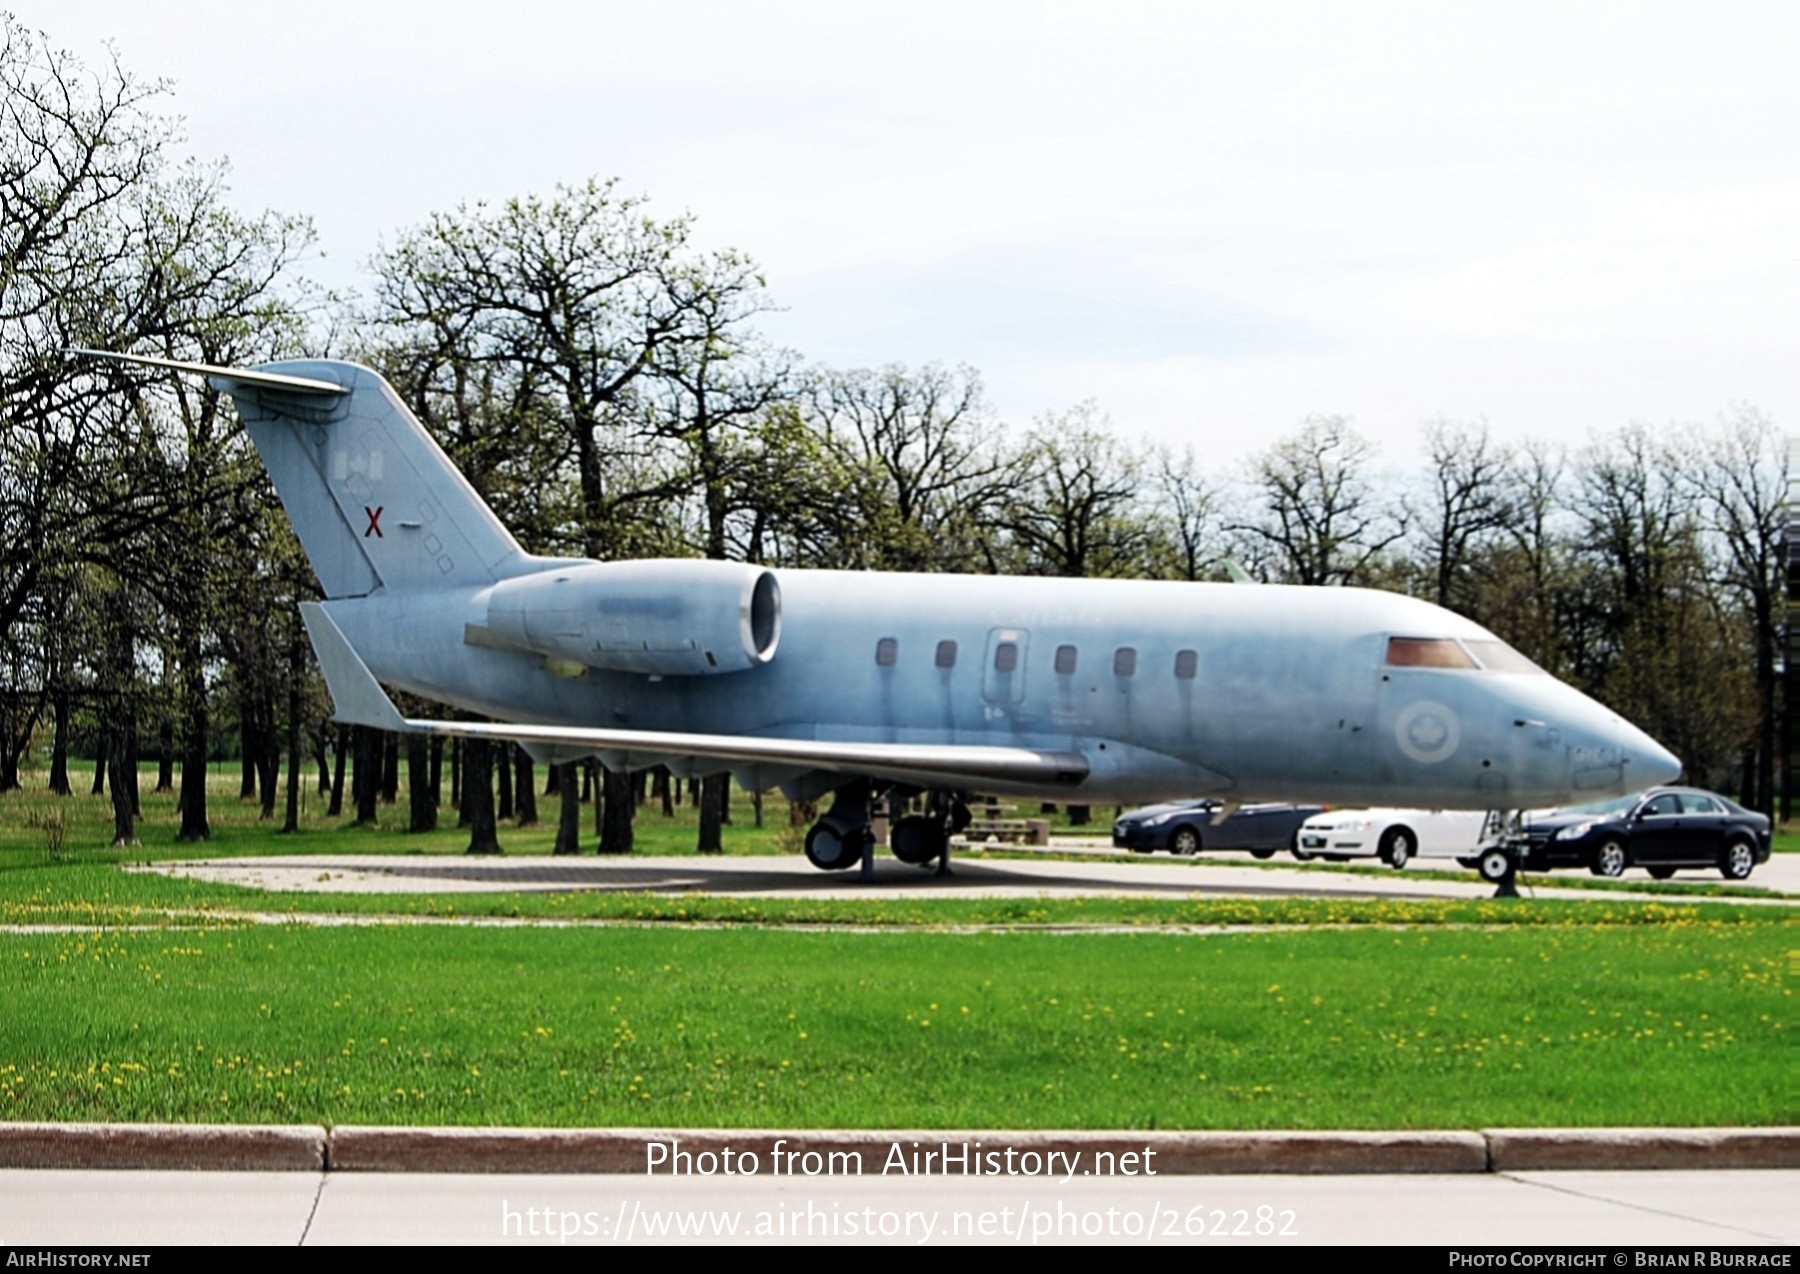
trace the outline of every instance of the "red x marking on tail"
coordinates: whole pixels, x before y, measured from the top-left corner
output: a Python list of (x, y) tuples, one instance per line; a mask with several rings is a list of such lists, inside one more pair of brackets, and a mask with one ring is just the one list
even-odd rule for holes
[(364, 510), (369, 519), (368, 525), (363, 534), (363, 538), (368, 538), (372, 535), (376, 538), (385, 538), (378, 522), (385, 506), (377, 506), (373, 508), (364, 505)]

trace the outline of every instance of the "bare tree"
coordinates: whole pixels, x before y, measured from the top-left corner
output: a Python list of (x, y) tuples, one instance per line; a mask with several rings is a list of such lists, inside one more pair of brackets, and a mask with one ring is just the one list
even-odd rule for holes
[(1143, 479), (1143, 461), (1112, 434), (1093, 404), (1087, 402), (1060, 416), (1046, 417), (1023, 443), (1013, 484), (997, 520), (1010, 535), (1024, 569), (1038, 573), (1075, 577), (1126, 577), (1143, 575), (1152, 531), (1137, 507)]
[(1439, 420), (1428, 423), (1424, 432), (1430, 467), (1428, 493), (1423, 510), (1414, 523), (1427, 574), (1428, 596), (1440, 606), (1473, 614), (1481, 583), (1471, 575), (1489, 556), (1484, 552), (1515, 520), (1506, 479), (1512, 462), (1511, 449), (1494, 442), (1485, 423), (1472, 424)]
[(1742, 404), (1715, 430), (1692, 430), (1683, 447), (1682, 478), (1696, 500), (1716, 550), (1718, 582), (1747, 617), (1754, 654), (1754, 679), (1758, 718), (1755, 748), (1745, 771), (1744, 802), (1772, 814), (1776, 795), (1775, 762), (1778, 750), (1778, 668), (1786, 618), (1784, 600), (1788, 439), (1767, 414)]
[(808, 417), (829, 446), (839, 452), (843, 469), (865, 475), (837, 495), (840, 500), (863, 499), (852, 548), (858, 569), (921, 570), (979, 569), (987, 564), (982, 547), (993, 513), (1007, 491), (1010, 469), (998, 442), (1000, 433), (973, 368), (929, 365), (915, 372), (893, 364), (882, 369), (818, 373), (806, 395)]
[(1231, 527), (1267, 553), (1270, 571), (1281, 581), (1307, 585), (1360, 584), (1373, 582), (1382, 555), (1405, 534), (1405, 518), (1399, 511), (1386, 509), (1377, 502), (1369, 472), (1375, 449), (1343, 416), (1310, 416), (1297, 434), (1279, 441), (1255, 459), (1249, 483), (1263, 509), (1259, 519)]

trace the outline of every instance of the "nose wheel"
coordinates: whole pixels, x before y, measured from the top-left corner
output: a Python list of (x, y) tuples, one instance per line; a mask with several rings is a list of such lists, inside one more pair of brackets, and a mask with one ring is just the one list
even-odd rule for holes
[(1518, 898), (1517, 875), (1519, 868), (1519, 854), (1511, 844), (1502, 843), (1488, 846), (1480, 852), (1476, 863), (1478, 871), (1482, 878), (1497, 886), (1494, 898)]

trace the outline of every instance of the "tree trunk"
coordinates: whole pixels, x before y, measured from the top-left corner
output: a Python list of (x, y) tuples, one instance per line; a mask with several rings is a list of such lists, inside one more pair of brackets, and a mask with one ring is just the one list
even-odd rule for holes
[(452, 739), (450, 751), (451, 802), (459, 811), (458, 827), (466, 825), (461, 812), (463, 808), (463, 797), (462, 793), (464, 745), (462, 739)]
[(699, 829), (697, 852), (705, 854), (722, 853), (722, 808), (727, 795), (728, 775), (719, 774), (706, 777), (703, 781), (699, 811)]
[(423, 833), (436, 831), (438, 809), (429, 785), (428, 774), (431, 764), (430, 741), (425, 735), (411, 734), (407, 740), (407, 773), (409, 793), (409, 833)]
[(253, 800), (256, 795), (257, 765), (256, 755), (260, 747), (263, 734), (249, 695), (240, 694), (239, 712), (240, 763), (241, 767), (240, 800)]
[(171, 791), (174, 787), (173, 775), (174, 763), (174, 727), (169, 715), (165, 712), (160, 719), (158, 729), (158, 777), (155, 792)]
[(58, 795), (70, 795), (72, 791), (68, 770), (68, 746), (70, 707), (70, 696), (66, 685), (59, 682), (52, 694), (54, 729), (49, 790)]
[(560, 805), (557, 835), (553, 852), (557, 855), (578, 854), (581, 825), (581, 807), (579, 786), (575, 774), (575, 762), (562, 765), (550, 767), (553, 782), (556, 786)]
[(139, 843), (135, 833), (130, 781), (126, 769), (131, 760), (129, 756), (130, 743), (127, 730), (114, 731), (111, 740), (112, 746), (108, 767), (111, 773), (112, 801), (114, 820), (113, 846), (133, 846)]
[(377, 804), (379, 799), (384, 746), (383, 732), (370, 727), (359, 726), (354, 728), (355, 766), (353, 789), (356, 806), (356, 824), (360, 826), (376, 826), (378, 822)]
[(210, 723), (202, 657), (198, 634), (183, 634), (179, 685), (181, 697), (182, 746), (179, 800), (181, 819), (178, 840), (187, 844), (210, 839), (206, 786)]
[(302, 682), (305, 666), (304, 645), (296, 628), (290, 636), (287, 687), (287, 736), (288, 774), (285, 817), (282, 832), (286, 834), (297, 834), (299, 830), (300, 791), (302, 762)]
[(760, 830), (764, 825), (764, 795), (760, 789), (752, 792), (751, 796), (754, 815), (754, 826)]
[(561, 789), (560, 785), (565, 767), (561, 765), (548, 765), (546, 769), (546, 784), (542, 794), (546, 797), (560, 794)]
[(101, 732), (96, 736), (95, 749), (95, 768), (89, 795), (96, 796), (104, 795), (105, 790), (105, 777), (110, 754), (110, 742), (105, 733)]
[(334, 771), (327, 817), (342, 817), (343, 807), (346, 761), (352, 735), (351, 727), (339, 724), (335, 739)]
[[(440, 808), (442, 803), (442, 777), (444, 746), (444, 736), (432, 735), (429, 741), (429, 763), (428, 796), (434, 811)], [(435, 827), (436, 820), (435, 811), (432, 818)]]
[(672, 800), (670, 776), (666, 767), (659, 766), (653, 771), (652, 790), (653, 796), (660, 800), (663, 816), (672, 817), (674, 813)]
[(470, 830), (470, 842), (465, 852), (471, 854), (497, 854), (502, 851), (498, 841), (492, 781), (492, 760), (489, 741), (477, 738), (464, 741), (463, 750), (464, 775), (463, 782), (465, 821)]
[(521, 746), (515, 748), (515, 776), (516, 822), (519, 827), (535, 826), (538, 822), (533, 761), (526, 749)]
[(314, 757), (319, 771), (318, 794), (321, 798), (329, 798), (332, 789), (331, 772), (324, 724), (310, 733)]
[(605, 854), (629, 854), (633, 845), (633, 817), (635, 810), (630, 773), (618, 772), (603, 767), (604, 781), (603, 809), (599, 852)]
[(126, 764), (124, 772), (126, 780), (128, 793), (134, 818), (142, 819), (138, 768), (139, 740), (135, 720), (130, 720), (126, 730)]
[(490, 754), (496, 773), (498, 792), (498, 802), (496, 817), (498, 821), (509, 821), (514, 817), (512, 748), (510, 743), (500, 742), (490, 745)]
[(380, 799), (382, 803), (392, 805), (397, 803), (398, 791), (399, 756), (399, 739), (397, 734), (384, 734), (381, 758), (381, 778)]
[(280, 766), (280, 751), (278, 727), (275, 717), (274, 707), (272, 699), (264, 705), (262, 729), (257, 752), (257, 771), (261, 802), (260, 821), (273, 820), (277, 796), (276, 789)]
[(1089, 805), (1078, 805), (1072, 804), (1067, 806), (1069, 821), (1071, 826), (1085, 826), (1090, 823), (1091, 811)]

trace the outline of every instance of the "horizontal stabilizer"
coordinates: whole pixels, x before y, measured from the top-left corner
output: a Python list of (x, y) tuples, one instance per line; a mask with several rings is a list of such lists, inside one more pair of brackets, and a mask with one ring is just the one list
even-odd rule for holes
[(81, 348), (72, 348), (68, 352), (84, 356), (148, 367), (185, 372), (227, 382), (218, 387), (227, 391), (232, 384), (278, 389), (294, 393), (340, 396), (350, 392), (347, 388), (330, 381), (250, 369), (234, 368)]
[(702, 758), (737, 765), (770, 765), (940, 785), (961, 786), (974, 779), (1042, 786), (1078, 787), (1091, 772), (1087, 757), (1075, 752), (1050, 752), (1016, 747), (858, 742), (683, 733), (500, 722), (447, 722), (404, 718), (321, 605), (307, 602), (300, 607), (334, 701), (336, 721), (392, 731), (517, 741), (566, 755), (610, 754), (627, 768), (645, 768), (675, 758)]

